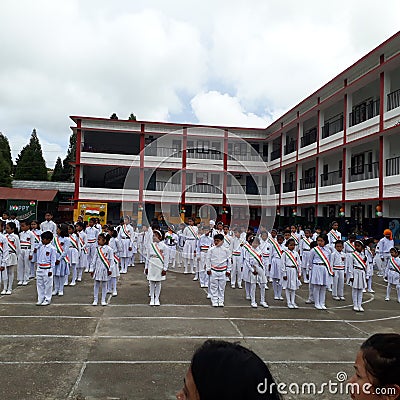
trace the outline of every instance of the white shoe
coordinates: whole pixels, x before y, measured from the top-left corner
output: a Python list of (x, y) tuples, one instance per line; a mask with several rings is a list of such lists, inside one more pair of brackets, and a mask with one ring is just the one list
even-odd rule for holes
[(294, 308), (293, 304), (289, 303), (291, 304), (288, 304), (288, 308), (290, 309), (294, 309)]
[(12, 291), (11, 290), (7, 290), (6, 293), (6, 295), (11, 295), (12, 293)]
[(269, 307), (267, 303), (264, 301), (265, 302), (260, 302), (260, 304), (262, 307), (267, 308)]
[(366, 293), (366, 289), (363, 289), (363, 293)]
[(251, 307), (253, 308), (257, 308), (257, 306), (258, 308), (257, 303), (251, 303)]
[(252, 299), (248, 296), (246, 296), (246, 300), (250, 300)]
[(322, 304), (321, 309), (326, 310), (327, 308), (324, 304), (323, 306)]
[(319, 310), (322, 310), (322, 306), (318, 305), (315, 305), (315, 308)]
[(358, 312), (359, 310), (360, 309), (356, 306), (353, 306), (353, 310)]
[(97, 304), (99, 303), (95, 300), (96, 301), (93, 301), (92, 305), (95, 306), (99, 305)]
[(309, 283), (309, 280), (304, 280), (304, 283), (307, 284)]
[(214, 307), (218, 307), (218, 303), (212, 303), (213, 308)]
[(189, 274), (189, 272), (188, 271), (184, 271), (184, 274)]
[(341, 298), (337, 296), (333, 296), (333, 299), (337, 301), (341, 300), (339, 299)]
[(77, 278), (77, 281), (80, 282), (83, 280), (81, 278)]
[(274, 300), (279, 300), (279, 297), (274, 297)]
[(154, 303), (155, 306), (160, 306), (160, 301), (159, 300), (155, 300)]
[(265, 290), (269, 290), (269, 288), (266, 284), (265, 289)]
[(376, 292), (372, 289), (368, 290), (369, 293), (374, 293)]
[(309, 299), (308, 299), (304, 302), (307, 304), (312, 304), (315, 302), (313, 301)]
[(207, 286), (205, 285), (201, 285), (201, 288), (207, 288)]
[(238, 287), (240, 289), (242, 289), (242, 285), (239, 284)]
[(42, 305), (43, 301), (41, 302), (39, 301), (35, 304), (38, 306)]
[(341, 302), (342, 301), (345, 301), (345, 297), (341, 296), (343, 297), (340, 297)]
[(112, 295), (114, 297), (118, 296), (117, 295), (117, 292), (113, 292)]
[(364, 310), (362, 306), (360, 306), (359, 309), (360, 312), (364, 312)]
[(282, 301), (285, 299), (281, 296), (280, 298), (279, 296), (279, 300)]
[(65, 283), (64, 281), (64, 286), (68, 286), (68, 281), (66, 281)]
[(52, 294), (53, 296), (57, 295), (58, 292), (55, 290), (53, 290)]
[(46, 306), (50, 304), (50, 302), (46, 300), (44, 300), (41, 304), (41, 306)]
[(28, 281), (23, 281), (22, 285), (25, 286), (27, 286), (28, 285)]
[(211, 299), (212, 298), (211, 294), (207, 294), (207, 299)]
[(231, 285), (231, 288), (234, 289), (235, 289), (235, 285)]
[(89, 269), (87, 268), (83, 271), (86, 273), (90, 272), (89, 271)]
[(107, 306), (107, 302), (106, 301), (102, 301), (101, 304), (103, 306)]
[(68, 285), (71, 286), (75, 286), (76, 284), (76, 282), (72, 282)]
[(63, 296), (63, 292), (59, 292), (58, 295), (59, 296)]
[(6, 290), (4, 290), (6, 289), (2, 290), (0, 294), (3, 295), (7, 294), (6, 293)]
[(328, 291), (331, 292), (332, 292), (332, 288), (328, 288)]
[(387, 297), (386, 296), (385, 301), (390, 301), (390, 299), (391, 298)]
[(294, 302), (293, 306), (296, 310), (297, 309), (300, 307), (295, 303)]
[(193, 281), (198, 281), (199, 280), (197, 276), (193, 278)]
[(154, 306), (155, 304), (155, 303), (154, 299), (151, 299), (149, 304), (151, 305), (149, 306)]
[(20, 286), (21, 286), (23, 282), (22, 281), (18, 281), (17, 285)]
[(223, 302), (219, 302), (221, 303), (218, 303), (218, 307), (224, 307), (224, 303)]

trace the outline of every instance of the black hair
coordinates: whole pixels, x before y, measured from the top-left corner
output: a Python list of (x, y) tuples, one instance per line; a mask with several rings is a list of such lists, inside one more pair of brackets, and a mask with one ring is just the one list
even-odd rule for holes
[(15, 223), (13, 222), (9, 222), (5, 225), (7, 226), (8, 225), (13, 231), (13, 233), (18, 234), (18, 230)]
[(215, 236), (214, 234), (214, 240), (217, 239), (223, 241), (224, 239), (224, 235), (220, 234), (216, 234)]
[(365, 240), (365, 245), (367, 246), (372, 243), (374, 243), (374, 238), (369, 238)]
[(390, 249), (390, 253), (392, 250), (395, 251), (397, 253), (399, 253), (399, 250), (395, 247), (394, 247)]
[(228, 228), (229, 229), (230, 228), (229, 225), (223, 225), (223, 228)]
[(67, 228), (70, 229), (68, 228), (72, 228), (73, 229), (73, 233), (77, 233), (76, 230), (76, 229), (75, 225), (71, 224), (68, 224)]
[(48, 214), (52, 216), (53, 216), (53, 213), (51, 211), (47, 211), (46, 210), (45, 215)]
[(349, 234), (348, 237), (350, 239), (356, 239), (356, 235), (354, 234)]
[(250, 238), (254, 236), (254, 235), (255, 234), (250, 232), (246, 234), (246, 239), (248, 242)]
[(158, 229), (154, 229), (153, 231), (153, 235), (155, 234), (158, 238), (160, 241), (164, 239), (164, 235), (162, 231)]
[(12, 219), (16, 219), (17, 215), (16, 213), (12, 213), (11, 212), (10, 217), (16, 217), (14, 218)]
[(383, 387), (391, 385), (400, 385), (400, 335), (395, 333), (379, 333), (371, 336), (361, 345), (362, 356), (364, 361), (367, 372), (375, 378), (374, 386), (378, 386)]
[(337, 240), (335, 243), (335, 247), (336, 245), (337, 244), (342, 244), (343, 245), (344, 244), (343, 240), (339, 240), (341, 239)]
[(111, 231), (111, 237), (116, 238), (118, 235), (118, 233), (112, 225), (107, 225), (107, 229), (110, 233)]
[(294, 243), (295, 245), (295, 240), (292, 238), (291, 238), (287, 240), (285, 244), (285, 245), (287, 248), (290, 243)]
[(319, 234), (317, 239), (321, 238), (322, 239), (324, 240), (326, 246), (329, 242), (328, 236), (327, 234), (321, 233), (320, 236)]
[(244, 347), (237, 343), (231, 343), (223, 341), (207, 340), (194, 354), (192, 358), (190, 367), (197, 390), (201, 400), (227, 399), (232, 400), (277, 400), (281, 398), (276, 384), (266, 364), (252, 351)]
[(103, 233), (101, 233), (98, 235), (98, 239), (100, 237), (104, 239), (105, 241), (105, 243), (107, 246), (111, 237), (110, 235)]
[(310, 249), (312, 249), (318, 246), (318, 245), (317, 241), (312, 241), (310, 244)]
[(68, 231), (68, 225), (63, 223), (60, 224), (56, 226), (58, 227), (56, 228), (60, 229), (60, 234), (59, 236), (63, 237), (67, 237), (69, 236)]
[(291, 234), (291, 232), (292, 231), (288, 230), (285, 229), (283, 233), (284, 234)]
[(28, 225), (26, 226), (30, 226), (30, 223), (26, 220), (21, 220), (20, 222), (20, 226), (22, 224)]
[(41, 234), (41, 239), (48, 240), (52, 241), (54, 236), (53, 237), (53, 233), (49, 231), (46, 231)]
[(6, 214), (4, 215), (10, 216), (10, 213), (6, 210), (4, 212), (3, 210), (3, 215)]
[(31, 222), (30, 220), (30, 225), (33, 223), (37, 223), (35, 224), (39, 227), (37, 228), (40, 228), (40, 224), (38, 220), (33, 220)]
[(361, 240), (356, 240), (355, 243), (356, 245), (358, 243), (362, 245), (363, 249), (364, 248), (366, 247), (363, 241)]
[(332, 228), (334, 224), (338, 224), (339, 225), (337, 221), (333, 221), (331, 222), (331, 226)]
[(85, 226), (83, 222), (77, 221), (79, 222), (76, 222), (75, 226), (77, 227), (78, 226), (84, 228)]

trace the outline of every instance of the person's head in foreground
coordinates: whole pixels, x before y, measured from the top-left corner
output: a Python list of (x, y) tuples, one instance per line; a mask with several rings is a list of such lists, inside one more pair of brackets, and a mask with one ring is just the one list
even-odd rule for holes
[(267, 366), (255, 353), (236, 343), (221, 341), (207, 340), (193, 355), (190, 366), (184, 379), (184, 387), (175, 395), (178, 400), (258, 400), (281, 399), (277, 387)]
[(376, 334), (372, 336), (363, 343), (357, 355), (354, 367), (355, 371), (354, 375), (350, 378), (349, 382), (352, 386), (352, 392), (351, 397), (356, 400), (362, 400), (366, 399), (371, 400), (378, 399), (393, 400), (400, 399), (400, 334), (389, 333), (387, 334)]

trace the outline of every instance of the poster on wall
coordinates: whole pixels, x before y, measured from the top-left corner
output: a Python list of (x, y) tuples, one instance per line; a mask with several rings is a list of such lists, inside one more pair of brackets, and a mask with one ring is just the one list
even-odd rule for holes
[(15, 214), (20, 222), (22, 220), (27, 220), (29, 223), (33, 220), (37, 219), (37, 201), (33, 200), (29, 201), (30, 200), (16, 200), (8, 199), (6, 207), (7, 211), (11, 214)]
[(76, 222), (78, 216), (82, 216), (83, 220), (88, 221), (91, 217), (95, 217), (100, 219), (100, 224), (102, 225), (106, 224), (107, 220), (107, 203), (83, 202), (78, 202), (78, 208), (75, 212), (74, 218)]

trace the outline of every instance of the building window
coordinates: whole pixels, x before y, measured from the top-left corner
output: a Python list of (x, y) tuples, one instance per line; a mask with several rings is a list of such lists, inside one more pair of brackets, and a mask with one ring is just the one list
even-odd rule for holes
[(219, 174), (211, 174), (211, 184), (216, 187), (219, 187), (220, 183), (220, 178)]
[(188, 185), (192, 185), (193, 183), (193, 173), (186, 173), (186, 184)]
[(196, 175), (196, 184), (199, 184), (208, 183), (208, 173), (206, 172), (197, 172)]
[(173, 140), (172, 142), (172, 146), (173, 152), (174, 154), (182, 152), (181, 151), (181, 141), (179, 140)]
[(194, 153), (194, 142), (192, 141), (187, 141), (187, 152), (190, 153)]
[(344, 161), (340, 160), (339, 161), (338, 165), (339, 164), (338, 169), (339, 173), (338, 171), (339, 178), (342, 178), (342, 176), (343, 162)]
[(178, 217), (180, 216), (179, 212), (179, 208), (177, 204), (171, 204), (170, 209), (170, 216), (173, 217)]
[(220, 154), (221, 150), (221, 143), (219, 142), (211, 142), (211, 153), (214, 154)]
[(364, 153), (360, 154), (358, 154), (353, 156), (351, 159), (351, 174), (354, 175), (363, 174), (364, 172)]
[(208, 154), (209, 152), (209, 141), (205, 141), (199, 140), (201, 141), (197, 141), (197, 153)]

